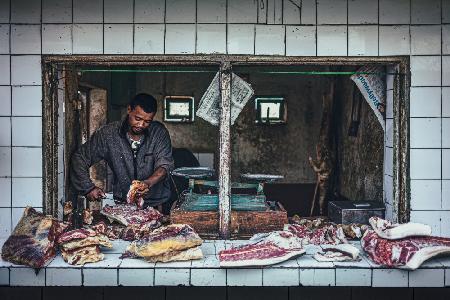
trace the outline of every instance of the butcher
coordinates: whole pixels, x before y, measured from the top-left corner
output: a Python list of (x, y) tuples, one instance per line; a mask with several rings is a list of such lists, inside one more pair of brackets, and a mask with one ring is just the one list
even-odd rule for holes
[(103, 126), (93, 133), (89, 140), (80, 146), (71, 158), (71, 166), (70, 181), (72, 187), (78, 195), (84, 195), (90, 201), (97, 201), (105, 197), (104, 191), (93, 183), (89, 174), (89, 168), (96, 163), (104, 159), (114, 174), (113, 189), (113, 196), (116, 201), (125, 202), (132, 183), (138, 183), (143, 194), (138, 196), (143, 200), (143, 207), (156, 207), (161, 209), (162, 205), (170, 199), (169, 173), (173, 169), (174, 165), (170, 135), (164, 125), (157, 121), (153, 120), (157, 111), (157, 102), (155, 98), (148, 94), (141, 93), (132, 98), (128, 105), (126, 117), (121, 121), (112, 122)]

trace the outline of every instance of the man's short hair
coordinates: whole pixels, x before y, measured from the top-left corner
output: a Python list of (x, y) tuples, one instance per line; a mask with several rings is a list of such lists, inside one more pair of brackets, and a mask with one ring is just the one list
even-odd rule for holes
[(157, 100), (152, 96), (148, 94), (144, 93), (140, 93), (133, 97), (129, 103), (130, 108), (133, 110), (138, 106), (139, 106), (147, 113), (157, 112)]

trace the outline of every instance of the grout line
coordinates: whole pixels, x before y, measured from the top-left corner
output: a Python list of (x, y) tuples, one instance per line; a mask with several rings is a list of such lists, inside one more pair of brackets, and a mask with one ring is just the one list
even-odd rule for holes
[(136, 26), (135, 17), (135, 0), (133, 0), (132, 7), (132, 17), (133, 21), (132, 28), (132, 53), (135, 54), (135, 30)]

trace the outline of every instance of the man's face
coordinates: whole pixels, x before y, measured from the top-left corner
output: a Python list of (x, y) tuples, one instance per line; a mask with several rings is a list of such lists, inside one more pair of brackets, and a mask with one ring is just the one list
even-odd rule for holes
[(149, 127), (155, 115), (155, 112), (148, 113), (143, 110), (140, 106), (136, 106), (133, 110), (129, 105), (128, 108), (128, 121), (131, 132), (136, 135), (141, 135), (145, 129)]

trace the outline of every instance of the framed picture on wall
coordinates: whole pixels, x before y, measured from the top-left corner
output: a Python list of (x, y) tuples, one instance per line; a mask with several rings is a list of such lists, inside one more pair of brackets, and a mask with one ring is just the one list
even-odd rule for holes
[(194, 98), (189, 96), (166, 96), (164, 99), (164, 121), (168, 122), (191, 123), (194, 121)]
[(255, 123), (260, 124), (286, 124), (287, 114), (286, 103), (284, 97), (272, 96), (259, 96), (255, 98), (255, 108), (256, 114)]

